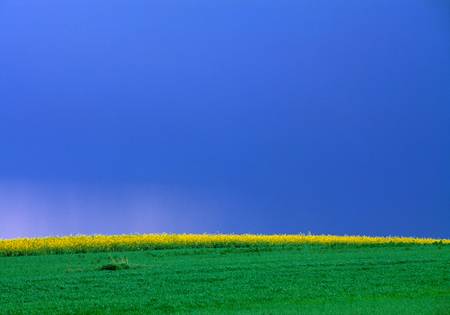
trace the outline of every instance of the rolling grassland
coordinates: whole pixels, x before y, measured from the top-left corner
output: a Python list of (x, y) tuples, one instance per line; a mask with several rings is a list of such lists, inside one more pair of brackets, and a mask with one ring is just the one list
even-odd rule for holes
[(328, 236), (255, 236), (160, 235), (156, 236), (81, 236), (75, 237), (0, 241), (0, 314), (384, 314), (450, 314), (450, 244), (445, 240), (433, 240), (394, 238), (389, 239), (352, 237), (343, 238)]

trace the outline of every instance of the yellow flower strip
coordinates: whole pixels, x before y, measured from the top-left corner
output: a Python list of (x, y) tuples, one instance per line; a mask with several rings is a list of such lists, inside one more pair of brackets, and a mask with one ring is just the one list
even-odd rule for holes
[(247, 234), (243, 235), (215, 234), (146, 234), (142, 235), (118, 235), (72, 236), (37, 238), (25, 238), (6, 240), (0, 240), (0, 256), (33, 255), (37, 254), (70, 253), (135, 250), (176, 248), (189, 247), (234, 247), (267, 246), (273, 245), (290, 246), (310, 244), (332, 245), (336, 244), (359, 245), (408, 244), (424, 245), (429, 244), (450, 244), (450, 239), (413, 238), (405, 237), (379, 237), (357, 236), (311, 235), (257, 235)]

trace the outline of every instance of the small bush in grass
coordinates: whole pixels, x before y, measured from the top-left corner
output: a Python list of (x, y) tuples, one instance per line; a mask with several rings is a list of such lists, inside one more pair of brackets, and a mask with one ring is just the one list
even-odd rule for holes
[(104, 265), (100, 267), (100, 270), (107, 270), (112, 271), (129, 269), (130, 267), (128, 260), (129, 259), (125, 257), (121, 258), (114, 258), (110, 256), (110, 263)]

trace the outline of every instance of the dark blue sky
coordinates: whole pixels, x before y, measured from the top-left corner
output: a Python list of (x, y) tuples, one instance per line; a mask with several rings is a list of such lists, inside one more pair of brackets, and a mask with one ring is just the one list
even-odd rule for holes
[(137, 232), (318, 233), (450, 237), (450, 5), (444, 1), (399, 0), (215, 1), (192, 1), (44, 0), (38, 1), (0, 0), (0, 237), (32, 236), (77, 233), (124, 233)]

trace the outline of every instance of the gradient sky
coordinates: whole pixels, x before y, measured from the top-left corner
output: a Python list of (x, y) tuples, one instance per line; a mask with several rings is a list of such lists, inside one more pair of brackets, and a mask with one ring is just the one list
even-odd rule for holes
[(64, 0), (0, 0), (0, 238), (85, 233), (177, 232), (276, 233), (316, 233), (450, 237), (450, 4), (437, 0), (290, 0), (255, 1), (247, 0), (134, 0)]

